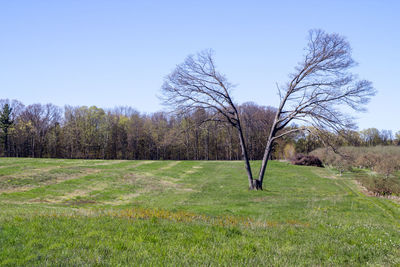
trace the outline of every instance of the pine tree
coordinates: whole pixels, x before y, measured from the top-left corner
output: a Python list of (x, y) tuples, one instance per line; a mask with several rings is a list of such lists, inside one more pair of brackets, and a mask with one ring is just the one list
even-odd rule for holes
[(13, 122), (11, 118), (12, 108), (10, 108), (9, 104), (5, 104), (2, 111), (0, 111), (0, 128), (2, 131), (1, 139), (2, 139), (4, 146), (4, 155), (7, 156), (9, 155), (8, 146), (8, 135), (9, 135), (8, 131), (11, 126), (12, 126)]

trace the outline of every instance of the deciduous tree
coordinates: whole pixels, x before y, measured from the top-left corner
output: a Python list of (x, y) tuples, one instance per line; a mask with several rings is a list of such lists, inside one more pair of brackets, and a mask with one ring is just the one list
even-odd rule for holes
[(268, 138), (257, 183), (262, 186), (266, 168), (271, 152), (276, 140), (295, 131), (306, 130), (306, 127), (298, 127), (294, 129), (284, 130), (292, 121), (300, 122), (304, 125), (311, 125), (322, 132), (327, 131), (339, 132), (353, 127), (352, 117), (341, 110), (345, 106), (357, 111), (364, 111), (364, 106), (375, 93), (370, 81), (357, 79), (356, 75), (352, 74), (349, 70), (357, 64), (352, 58), (350, 45), (344, 37), (338, 34), (330, 34), (320, 30), (313, 30), (309, 32), (308, 42), (303, 60), (297, 66), (294, 73), (290, 75), (290, 81), (285, 85), (279, 88), (280, 102)]
[(245, 162), (245, 167), (247, 172), (249, 187), (251, 189), (260, 187), (253, 179), (240, 116), (238, 109), (231, 96), (231, 92), (233, 85), (229, 83), (226, 77), (217, 71), (211, 50), (206, 50), (194, 55), (188, 56), (184, 62), (176, 67), (176, 69), (169, 75), (166, 78), (162, 88), (164, 104), (173, 107), (177, 113), (183, 114), (192, 112), (198, 109), (204, 109), (211, 115), (204, 121), (210, 121), (226, 123), (237, 129), (243, 158)]

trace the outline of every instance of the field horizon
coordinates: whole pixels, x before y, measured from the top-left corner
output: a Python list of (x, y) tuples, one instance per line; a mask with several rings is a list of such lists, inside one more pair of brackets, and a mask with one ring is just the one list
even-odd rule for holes
[[(0, 266), (19, 265), (214, 265), (353, 265), (400, 265), (400, 204), (397, 200), (366, 196), (350, 172), (341, 176), (333, 169), (290, 165), (286, 162), (271, 161), (267, 172), (263, 191), (249, 191), (243, 161), (183, 161), (47, 159), (23, 158), (0, 158)], [(251, 161), (253, 170), (259, 170), (260, 161)]]

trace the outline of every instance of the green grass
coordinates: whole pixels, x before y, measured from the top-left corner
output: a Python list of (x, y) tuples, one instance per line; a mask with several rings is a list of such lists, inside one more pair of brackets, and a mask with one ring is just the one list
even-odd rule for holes
[[(130, 161), (31, 159), (0, 158), (0, 265), (110, 265), (224, 265), (228, 266), (247, 265), (297, 265), (365, 265), (400, 266), (400, 204), (394, 200), (366, 196), (361, 193), (350, 173), (341, 177), (329, 169), (289, 165), (282, 162), (270, 162), (264, 186), (266, 191), (247, 191), (247, 182), (243, 162), (187, 161)], [(253, 162), (253, 167), (258, 169), (260, 162)]]

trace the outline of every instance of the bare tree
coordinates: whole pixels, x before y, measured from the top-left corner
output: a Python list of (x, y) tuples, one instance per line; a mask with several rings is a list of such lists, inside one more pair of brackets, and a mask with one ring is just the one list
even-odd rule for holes
[(353, 127), (352, 118), (341, 110), (346, 106), (355, 111), (363, 111), (371, 96), (375, 94), (371, 82), (364, 80), (358, 80), (356, 76), (349, 72), (349, 69), (356, 65), (351, 56), (351, 47), (345, 38), (337, 34), (328, 34), (321, 30), (310, 31), (303, 61), (298, 64), (294, 73), (290, 75), (290, 82), (283, 87), (278, 87), (280, 98), (280, 104), (276, 112), (267, 142), (257, 183), (262, 187), (263, 179), (272, 148), (276, 140), (295, 131), (305, 131), (307, 127), (298, 127), (294, 129), (285, 130), (289, 123), (296, 121), (305, 126), (312, 125), (322, 133), (328, 131), (342, 132)]
[(243, 132), (238, 110), (230, 95), (233, 85), (227, 81), (226, 77), (217, 71), (211, 50), (206, 50), (194, 55), (188, 56), (184, 62), (176, 67), (176, 68), (171, 74), (167, 76), (162, 87), (164, 105), (172, 106), (178, 113), (190, 113), (198, 109), (205, 109), (210, 115), (202, 122), (209, 121), (214, 121), (229, 124), (238, 130), (239, 137), (242, 154), (244, 160), (248, 178), (249, 188), (253, 189), (257, 187), (253, 179)]
[(24, 111), (21, 114), (21, 120), (27, 124), (32, 126), (33, 134), (31, 137), (32, 153), (32, 157), (42, 157), (45, 148), (47, 135), (51, 129), (55, 126), (58, 121), (60, 121), (60, 109), (52, 104), (40, 105), (42, 104), (33, 104), (26, 107)]

